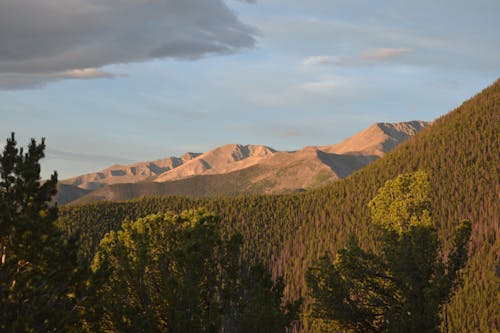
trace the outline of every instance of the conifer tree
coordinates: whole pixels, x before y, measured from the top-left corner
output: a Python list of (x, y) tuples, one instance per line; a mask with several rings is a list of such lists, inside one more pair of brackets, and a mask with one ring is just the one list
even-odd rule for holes
[[(203, 210), (191, 210), (178, 214), (155, 214), (124, 223), (121, 230), (108, 233), (102, 240), (92, 263), (94, 273), (93, 282), (96, 292), (89, 311), (94, 317), (89, 317), (90, 330), (100, 330), (124, 332), (154, 331), (161, 332), (262, 332), (268, 331), (283, 332), (292, 321), (298, 319), (298, 305), (292, 304), (282, 306), (283, 282), (274, 283), (269, 272), (261, 264), (250, 268), (248, 276), (241, 274), (247, 270), (247, 264), (242, 261), (240, 256), (241, 236), (237, 235), (225, 240), (220, 237), (220, 218)], [(248, 323), (250, 313), (257, 322)], [(259, 327), (257, 331), (251, 327)]]
[(61, 330), (70, 326), (76, 317), (76, 281), (77, 275), (75, 251), (64, 240), (55, 224), (58, 212), (57, 206), (50, 203), (56, 192), (57, 176), (55, 172), (48, 181), (42, 182), (40, 175), (40, 161), (44, 156), (45, 143), (43, 138), (38, 145), (33, 138), (26, 152), (18, 147), (13, 132), (0, 157), (0, 331), (16, 331), (35, 332)]
[(438, 332), (440, 321), (439, 313), (442, 305), (447, 302), (454, 289), (460, 281), (459, 270), (463, 268), (467, 260), (467, 247), (471, 231), (471, 222), (463, 221), (457, 228), (452, 241), (453, 248), (446, 259), (442, 256), (437, 231), (432, 222), (430, 207), (430, 186), (425, 172), (420, 171), (413, 173), (405, 174), (387, 182), (369, 204), (372, 212), (372, 221), (378, 228), (380, 232), (378, 239), (380, 249), (379, 254), (363, 250), (354, 237), (347, 246), (338, 252), (333, 263), (327, 254), (308, 270), (306, 278), (313, 300), (313, 317), (330, 323), (332, 328), (371, 332)]
[(283, 300), (283, 291), (285, 286), (282, 277), (274, 283), (271, 275), (264, 265), (257, 264), (251, 267), (247, 275), (242, 282), (243, 293), (237, 320), (238, 324), (238, 328), (234, 332), (250, 333), (285, 332), (289, 325), (298, 319), (302, 300), (300, 299), (282, 306)]

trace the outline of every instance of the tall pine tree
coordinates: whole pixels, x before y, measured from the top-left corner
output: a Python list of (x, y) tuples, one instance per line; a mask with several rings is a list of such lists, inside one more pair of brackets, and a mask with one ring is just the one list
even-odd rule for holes
[(49, 180), (42, 182), (40, 175), (40, 161), (44, 156), (45, 143), (43, 138), (38, 145), (33, 138), (26, 152), (18, 147), (13, 133), (0, 156), (0, 331), (38, 332), (45, 331), (67, 330), (75, 322), (77, 309), (76, 280), (78, 278), (75, 253), (63, 238), (55, 224), (58, 212), (57, 205), (51, 205), (51, 201), (56, 192), (57, 174), (53, 174)]

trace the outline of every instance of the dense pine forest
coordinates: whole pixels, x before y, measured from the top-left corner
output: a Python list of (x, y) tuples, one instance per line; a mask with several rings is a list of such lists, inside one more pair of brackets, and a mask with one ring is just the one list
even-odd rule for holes
[(445, 249), (450, 246), (450, 237), (461, 220), (467, 219), (472, 222), (470, 258), (463, 275), (463, 283), (442, 312), (442, 332), (492, 332), (500, 330), (500, 315), (498, 309), (500, 302), (500, 124), (500, 79), (491, 86), (456, 109), (435, 121), (432, 126), (415, 136), (380, 160), (357, 172), (346, 179), (316, 190), (295, 194), (209, 199), (192, 199), (181, 197), (153, 197), (120, 203), (109, 202), (61, 208), (58, 223), (68, 235), (77, 235), (80, 239), (79, 257), (82, 262), (91, 262), (100, 241), (108, 231), (119, 229), (123, 221), (132, 221), (153, 213), (180, 212), (184, 210), (202, 207), (221, 217), (221, 228), (225, 238), (238, 234), (243, 236), (242, 254), (248, 262), (263, 262), (270, 268), (273, 278), (284, 277), (284, 296), (289, 301), (304, 297), (302, 320), (296, 328), (310, 331), (311, 325), (308, 315), (310, 301), (305, 280), (306, 272), (313, 262), (325, 253), (332, 255), (347, 243), (348, 237), (354, 233), (363, 249), (377, 250), (377, 245), (373, 238), (374, 229), (370, 223), (368, 203), (386, 181), (404, 173), (422, 170), (429, 174), (431, 202), (434, 220)]

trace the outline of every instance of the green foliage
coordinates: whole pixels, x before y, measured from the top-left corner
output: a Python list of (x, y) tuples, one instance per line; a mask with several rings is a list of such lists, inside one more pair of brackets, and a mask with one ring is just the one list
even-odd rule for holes
[(57, 176), (55, 172), (48, 181), (42, 183), (40, 179), (40, 167), (39, 160), (44, 157), (44, 138), (39, 145), (33, 138), (26, 152), (21, 148), (19, 150), (13, 133), (0, 156), (0, 252), (1, 256), (0, 269), (0, 331), (36, 332), (69, 329), (77, 317), (77, 269), (74, 265), (76, 261), (76, 253), (63, 239), (54, 222), (57, 218), (58, 210), (56, 206), (51, 206), (50, 202), (56, 191)]
[(408, 231), (411, 227), (415, 226), (424, 225), (428, 226), (432, 225), (430, 217), (430, 186), (427, 174), (421, 170), (416, 172), (407, 174), (400, 175), (396, 179), (387, 181), (374, 198), (370, 202), (372, 222), (389, 231), (394, 231), (400, 235)]
[(313, 316), (323, 320), (331, 320), (340, 328), (358, 331), (377, 332), (437, 332), (440, 325), (439, 311), (457, 285), (458, 272), (465, 266), (471, 230), (471, 223), (465, 220), (457, 229), (453, 237), (453, 248), (446, 263), (443, 258), (438, 256), (440, 243), (435, 229), (430, 218), (429, 184), (425, 172), (420, 171), (402, 175), (392, 181), (387, 181), (370, 203), (373, 221), (382, 230), (379, 238), (381, 253), (376, 254), (362, 250), (356, 240), (352, 239), (346, 248), (339, 251), (333, 264), (326, 256), (308, 270), (306, 277), (313, 299)]
[(241, 236), (236, 235), (225, 241), (219, 236), (220, 219), (202, 210), (190, 210), (179, 215), (171, 214), (158, 214), (123, 223), (120, 231), (108, 233), (102, 240), (92, 263), (92, 269), (95, 273), (93, 283), (96, 287), (95, 299), (91, 301), (93, 314), (88, 323), (91, 330), (101, 330), (115, 332), (157, 331), (166, 332), (217, 332), (223, 327), (227, 331), (237, 326), (240, 331), (253, 331), (248, 325), (253, 324), (248, 319), (256, 320), (256, 327), (267, 327), (256, 331), (264, 331), (270, 327), (276, 332), (282, 332), (295, 317), (288, 318), (286, 309), (281, 307), (283, 284), (274, 284), (269, 273), (261, 266), (252, 267), (247, 277), (242, 275), (246, 266), (240, 259)]
[(251, 267), (249, 274), (242, 280), (243, 290), (243, 294), (241, 297), (240, 310), (236, 332), (247, 333), (285, 332), (286, 328), (294, 321), (298, 319), (301, 302), (300, 298), (294, 302), (286, 304), (285, 309), (281, 306), (284, 287), (283, 279), (279, 278), (277, 282), (273, 282), (271, 274), (268, 271), (261, 263)]
[(323, 256), (309, 268), (306, 274), (306, 279), (313, 301), (312, 310), (309, 316), (314, 319), (322, 322), (323, 330), (329, 331), (337, 329), (367, 332), (380, 331), (385, 325), (385, 313), (390, 309), (390, 304), (396, 301), (397, 297), (392, 280), (383, 262), (376, 256), (361, 249), (356, 239), (352, 238), (347, 246), (339, 251), (333, 263), (328, 254)]

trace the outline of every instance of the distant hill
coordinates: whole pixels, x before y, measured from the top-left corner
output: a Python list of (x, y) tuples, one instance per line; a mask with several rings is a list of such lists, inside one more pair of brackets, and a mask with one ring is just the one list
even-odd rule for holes
[(63, 184), (62, 185), (61, 183), (57, 185), (58, 190), (58, 194), (56, 198), (56, 200), (59, 205), (63, 205), (74, 201), (92, 192), (92, 190), (89, 190), (78, 187), (78, 186)]
[(57, 201), (62, 204), (74, 201), (81, 203), (103, 200), (125, 200), (150, 195), (172, 194), (201, 197), (211, 196), (266, 193), (276, 193), (314, 188), (345, 177), (384, 155), (396, 146), (430, 124), (422, 121), (399, 123), (377, 123), (341, 143), (332, 146), (308, 147), (293, 152), (277, 151), (267, 146), (230, 144), (219, 147), (203, 154), (195, 153), (188, 153), (179, 158), (172, 157), (150, 162), (145, 162), (128, 165), (115, 165), (101, 171), (61, 181)]
[(129, 165), (113, 165), (99, 172), (87, 174), (72, 178), (60, 181), (60, 184), (76, 186), (81, 189), (90, 190), (94, 190), (106, 185), (121, 183), (134, 183), (152, 179), (191, 160), (201, 154), (193, 153), (187, 153), (180, 157), (171, 157), (150, 162), (141, 162)]
[[(443, 310), (443, 332), (500, 332), (500, 314), (498, 310), (500, 285), (500, 79), (453, 111), (433, 122), (432, 126), (412, 137), (382, 158), (342, 180), (331, 183), (327, 186), (302, 193), (274, 195), (258, 195), (224, 198), (153, 197), (125, 202), (106, 202), (63, 207), (60, 212), (60, 225), (69, 233), (79, 232), (81, 239), (81, 253), (83, 257), (91, 258), (99, 241), (106, 232), (118, 229), (124, 219), (132, 220), (153, 213), (204, 207), (222, 217), (223, 231), (227, 234), (238, 232), (244, 236), (243, 255), (248, 258), (258, 258), (266, 263), (275, 277), (282, 275), (286, 284), (285, 293), (290, 299), (307, 294), (304, 275), (308, 266), (326, 251), (332, 254), (345, 245), (350, 235), (355, 234), (359, 239), (362, 247), (374, 249), (374, 231), (370, 222), (368, 204), (385, 181), (396, 178), (399, 174), (421, 169), (427, 172), (431, 181), (432, 217), (446, 248), (450, 243), (450, 235), (462, 219), (470, 219), (473, 226), (469, 261), (463, 275), (464, 283)], [(313, 331), (305, 320), (302, 327), (303, 331)]]

